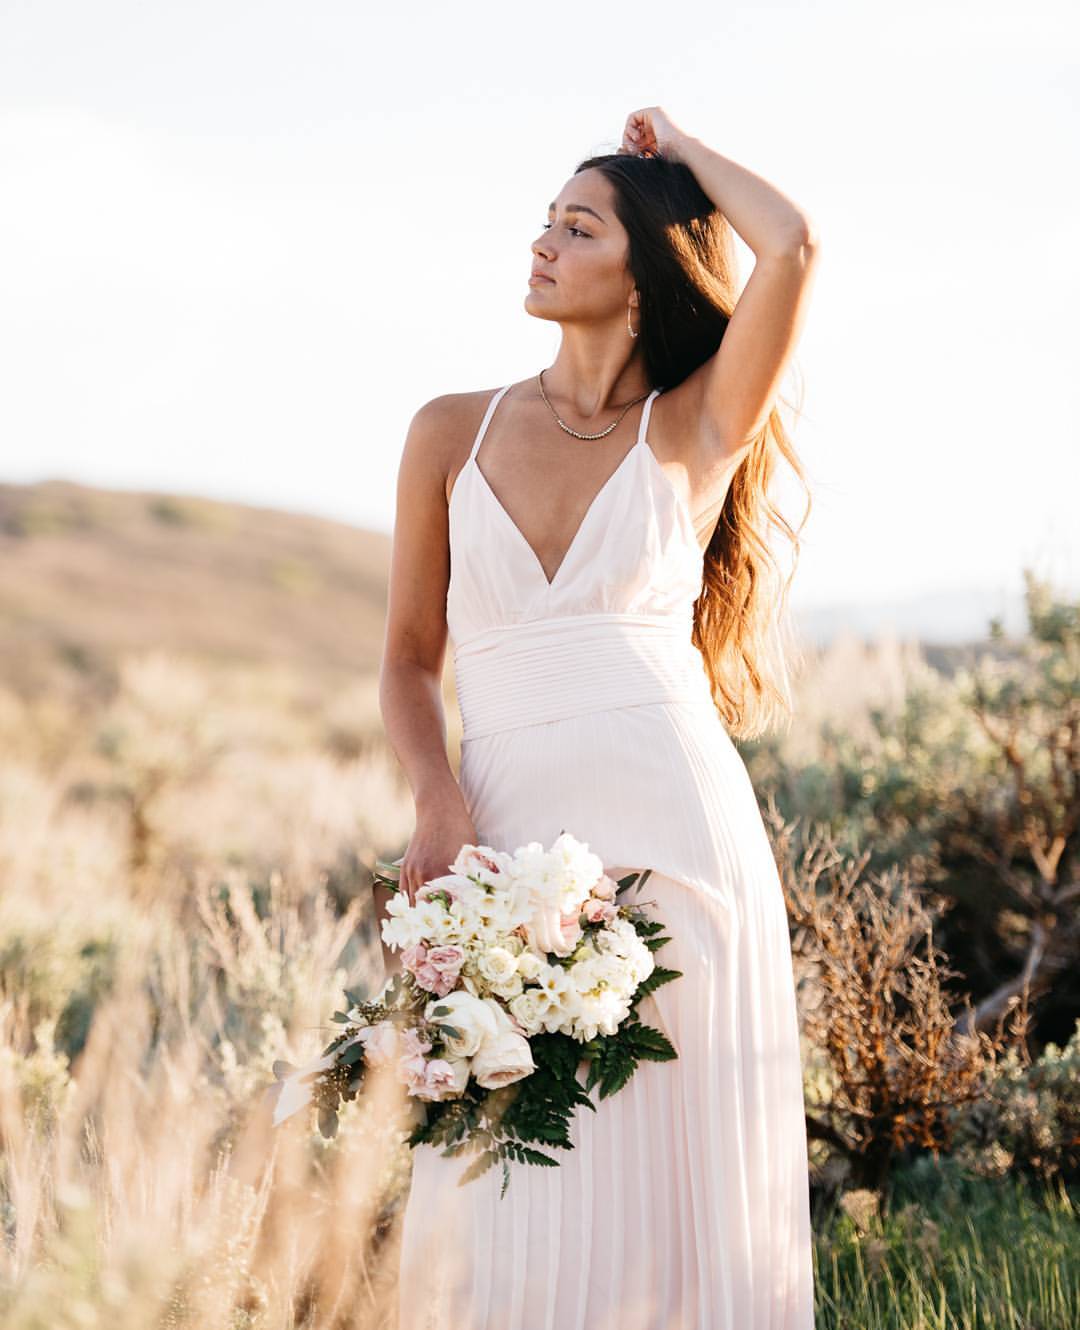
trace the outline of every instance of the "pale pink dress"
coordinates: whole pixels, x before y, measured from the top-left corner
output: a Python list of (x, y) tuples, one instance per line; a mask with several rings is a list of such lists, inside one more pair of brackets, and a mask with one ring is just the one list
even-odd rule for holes
[(459, 1188), (464, 1162), (430, 1146), (416, 1147), (402, 1238), (399, 1330), (813, 1330), (813, 1297), (807, 1154), (799, 1039), (788, 924), (777, 868), (746, 769), (711, 700), (703, 659), (691, 641), (692, 607), (701, 587), (703, 557), (688, 513), (646, 439), (653, 392), (643, 405), (636, 442), (597, 494), (552, 582), (480, 470), (477, 451), (506, 386), (493, 395), (450, 500), (451, 571), (446, 611), (464, 728), (459, 780), (480, 841), (505, 850), (570, 831), (619, 873), (651, 867), (639, 899), (653, 900), (672, 940), (655, 954), (659, 963), (685, 973), (641, 1002), (641, 1018), (666, 1032), (680, 1056), (669, 1063), (643, 1062), (623, 1090), (574, 1116), (572, 1151), (558, 1150), (559, 1168), (513, 1164), (508, 1192), (500, 1199), (501, 1165)]

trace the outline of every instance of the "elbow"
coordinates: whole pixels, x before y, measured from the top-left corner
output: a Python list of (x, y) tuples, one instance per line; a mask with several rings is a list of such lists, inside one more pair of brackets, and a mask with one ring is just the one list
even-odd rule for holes
[(379, 669), (379, 690), (381, 695), (389, 685), (397, 684), (402, 680), (438, 683), (442, 678), (444, 660), (440, 652), (433, 657), (422, 656), (409, 652), (390, 653), (384, 650)]
[(792, 251), (800, 255), (804, 255), (816, 253), (820, 245), (819, 233), (816, 224), (812, 218), (802, 215), (791, 233), (789, 244)]
[(816, 225), (812, 219), (801, 214), (769, 252), (772, 257), (796, 261), (806, 265), (816, 254), (820, 246), (819, 234)]

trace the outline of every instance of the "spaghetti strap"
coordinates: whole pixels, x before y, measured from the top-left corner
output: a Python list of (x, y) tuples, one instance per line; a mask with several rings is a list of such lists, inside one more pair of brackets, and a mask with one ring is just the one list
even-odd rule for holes
[(468, 461), (473, 461), (484, 436), (491, 418), (499, 401), (512, 385), (507, 384), (496, 392), (490, 400), (472, 446)]
[(646, 399), (640, 419), (636, 446), (640, 446), (646, 440), (649, 419), (653, 402), (656, 396), (659, 395), (660, 389), (653, 389)]

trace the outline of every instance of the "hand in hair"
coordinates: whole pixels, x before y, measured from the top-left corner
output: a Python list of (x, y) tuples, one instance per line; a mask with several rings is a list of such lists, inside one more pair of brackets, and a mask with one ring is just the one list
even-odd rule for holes
[(683, 144), (689, 141), (689, 136), (675, 124), (661, 107), (648, 107), (632, 112), (627, 118), (619, 153), (644, 156), (660, 156), (677, 161), (682, 160), (680, 151)]

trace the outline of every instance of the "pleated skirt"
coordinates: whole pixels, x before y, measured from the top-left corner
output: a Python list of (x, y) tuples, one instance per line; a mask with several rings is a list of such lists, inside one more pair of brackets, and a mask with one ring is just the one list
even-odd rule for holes
[(501, 1165), (458, 1187), (467, 1160), (428, 1145), (416, 1147), (402, 1233), (398, 1330), (812, 1330), (814, 1320), (807, 1151), (798, 1026), (788, 926), (776, 865), (744, 763), (712, 708), (663, 703), (611, 710), (507, 731), (463, 743), (460, 780), (481, 842), (509, 850), (532, 839), (547, 845), (564, 829), (586, 841), (616, 877), (649, 866), (653, 871), (636, 894), (672, 939), (655, 953), (657, 962), (683, 974), (641, 1001), (639, 1017), (667, 1034), (679, 1057), (669, 1062), (643, 1062), (622, 1090), (574, 1114), (570, 1150), (553, 1149), (559, 1168), (512, 1163), (509, 1187), (501, 1198)]

